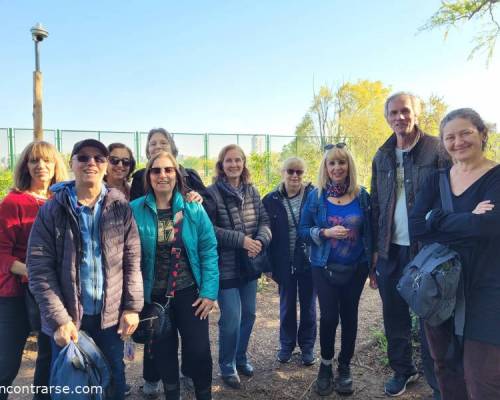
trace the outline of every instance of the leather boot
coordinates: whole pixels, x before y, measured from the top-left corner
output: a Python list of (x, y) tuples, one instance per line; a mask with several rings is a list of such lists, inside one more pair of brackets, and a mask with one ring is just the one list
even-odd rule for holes
[(210, 387), (202, 389), (195, 389), (195, 394), (196, 400), (211, 400), (212, 398), (212, 390), (211, 385)]
[(164, 381), (163, 380), (163, 385), (164, 389), (165, 397), (166, 400), (181, 400), (180, 393), (180, 383), (178, 382), (174, 384), (169, 384)]

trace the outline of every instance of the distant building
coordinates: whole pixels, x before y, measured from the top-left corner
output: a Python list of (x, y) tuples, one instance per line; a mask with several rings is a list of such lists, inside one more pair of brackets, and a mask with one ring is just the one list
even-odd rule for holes
[(252, 135), (251, 146), (251, 153), (259, 153), (259, 154), (264, 152), (264, 136), (260, 136), (254, 135), (253, 137)]

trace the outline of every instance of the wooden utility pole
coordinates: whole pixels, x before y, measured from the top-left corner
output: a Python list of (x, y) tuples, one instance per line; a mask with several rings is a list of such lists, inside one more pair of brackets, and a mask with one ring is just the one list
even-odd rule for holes
[(39, 141), (43, 140), (43, 120), (42, 105), (43, 99), (42, 94), (43, 84), (42, 73), (39, 71), (33, 71), (33, 108), (34, 134), (33, 141)]

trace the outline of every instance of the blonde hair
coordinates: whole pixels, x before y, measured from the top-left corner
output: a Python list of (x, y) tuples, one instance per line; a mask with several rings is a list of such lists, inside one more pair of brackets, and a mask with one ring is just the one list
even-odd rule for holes
[(300, 165), (305, 172), (306, 166), (305, 162), (302, 158), (294, 156), (293, 156), (284, 160), (283, 162), (281, 171), (283, 172), (291, 166), (294, 165)]
[(51, 180), (50, 185), (63, 181), (68, 179), (67, 169), (63, 160), (60, 154), (57, 150), (54, 145), (44, 141), (39, 141), (28, 144), (22, 152), (15, 167), (14, 176), (14, 189), (20, 191), (25, 191), (31, 188), (31, 176), (29, 172), (28, 165), (30, 159), (47, 159), (54, 162), (54, 175)]
[(360, 189), (357, 183), (357, 173), (353, 157), (346, 147), (341, 148), (333, 147), (325, 152), (322, 160), (320, 166), (317, 185), (318, 187), (318, 197), (321, 197), (327, 185), (330, 181), (326, 165), (329, 160), (347, 160), (348, 168), (349, 186), (346, 194), (357, 195)]

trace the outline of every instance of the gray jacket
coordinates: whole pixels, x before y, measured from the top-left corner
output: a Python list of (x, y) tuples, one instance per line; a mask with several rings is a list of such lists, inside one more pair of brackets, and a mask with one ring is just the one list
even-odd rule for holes
[[(396, 134), (393, 134), (378, 150), (373, 160), (372, 167), (371, 190), (373, 235), (375, 248), (381, 258), (387, 259), (391, 242), (396, 200), (396, 157), (395, 153), (396, 143)], [(406, 200), (407, 210), (409, 216), (414, 205), (416, 193), (422, 186), (428, 176), (438, 168), (446, 165), (445, 157), (440, 157), (439, 138), (428, 135), (419, 130), (420, 138), (414, 147), (408, 152), (404, 154), (403, 164), (404, 168)], [(411, 243), (411, 254), (416, 254), (418, 244)]]
[[(81, 298), (79, 264), (81, 256), (81, 241), (78, 220), (69, 202), (68, 192), (60, 189), (40, 210), (32, 228), (27, 251), (27, 266), (29, 274), (29, 286), (40, 308), (43, 332), (51, 336), (58, 327), (72, 320), (79, 329), (83, 313)], [(101, 328), (104, 329), (118, 324), (121, 311), (126, 310), (140, 312), (143, 306), (143, 286), (140, 265), (141, 248), (137, 227), (128, 203), (122, 193), (115, 189), (109, 189), (104, 199), (100, 223), (100, 231), (104, 280), (103, 308), (101, 312)]]
[[(250, 235), (255, 239), (261, 241), (264, 247), (268, 247), (271, 241), (271, 234), (269, 217), (261, 201), (257, 189), (252, 185), (246, 185), (243, 202), (229, 191), (220, 181), (208, 187), (208, 191), (212, 198), (212, 203), (206, 207), (214, 225), (218, 245), (219, 257), (219, 268), (221, 284), (221, 288), (228, 287), (227, 281), (233, 282), (228, 286), (235, 287), (238, 282), (257, 278), (255, 277), (248, 277), (241, 271), (238, 254), (243, 247), (243, 242), (246, 235)], [(235, 225), (233, 229), (228, 212), (230, 212)]]

